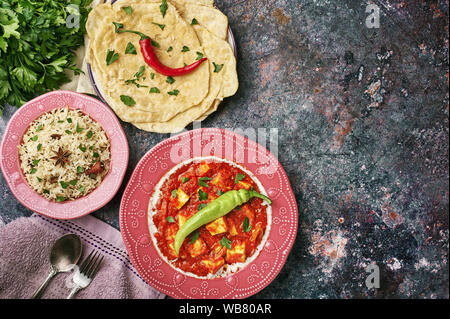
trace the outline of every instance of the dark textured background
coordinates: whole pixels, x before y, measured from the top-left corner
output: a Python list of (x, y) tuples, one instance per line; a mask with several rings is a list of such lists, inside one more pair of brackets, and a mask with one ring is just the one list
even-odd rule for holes
[[(237, 41), (240, 88), (235, 96), (226, 100), (217, 111), (202, 123), (202, 127), (241, 128), (279, 128), (279, 159), (290, 179), (299, 207), (299, 230), (296, 241), (283, 269), (276, 279), (255, 297), (266, 298), (449, 298), (448, 240), (449, 236), (449, 183), (448, 179), (449, 141), (448, 48), (449, 44), (448, 1), (371, 1), (380, 7), (380, 28), (366, 28), (366, 1), (217, 0), (217, 6), (227, 15)], [(130, 147), (130, 163), (121, 191), (138, 161), (151, 147), (169, 136), (139, 131), (127, 123), (123, 123)], [(0, 222), (7, 223), (20, 216), (32, 214), (17, 202), (1, 176), (0, 181)], [(113, 201), (94, 215), (118, 228), (119, 193)], [(368, 290), (365, 284), (366, 266), (375, 262), (381, 269), (381, 288)], [(15, 109), (7, 108), (0, 124), (1, 134)]]

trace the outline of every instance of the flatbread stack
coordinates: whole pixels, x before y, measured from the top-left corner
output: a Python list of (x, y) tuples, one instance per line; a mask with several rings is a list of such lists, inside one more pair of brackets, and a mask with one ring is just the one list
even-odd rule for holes
[[(87, 51), (87, 61), (91, 66), (97, 85), (108, 104), (123, 121), (130, 122), (141, 130), (163, 133), (177, 133), (194, 120), (203, 120), (217, 109), (223, 98), (234, 95), (238, 88), (238, 80), (234, 52), (227, 41), (228, 31), (228, 18), (213, 6), (212, 0), (120, 0), (113, 4), (107, 3), (96, 6), (89, 15), (86, 27), (89, 43)], [(201, 57), (208, 58), (197, 69), (186, 75), (170, 77), (164, 76), (145, 63), (141, 53), (139, 44), (140, 36), (132, 33), (117, 33), (117, 24), (122, 25), (123, 29), (138, 31), (148, 36), (155, 42), (154, 51), (163, 64), (172, 68), (179, 68), (192, 63)]]

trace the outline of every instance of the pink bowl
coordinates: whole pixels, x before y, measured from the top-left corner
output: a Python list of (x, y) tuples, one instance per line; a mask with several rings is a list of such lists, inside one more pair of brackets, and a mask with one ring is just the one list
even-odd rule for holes
[[(17, 110), (8, 123), (0, 147), (0, 165), (4, 176), (13, 194), (22, 205), (35, 212), (55, 219), (73, 219), (83, 216), (101, 208), (113, 198), (122, 183), (127, 167), (129, 155), (128, 143), (123, 130), (116, 116), (106, 105), (95, 99), (86, 95), (69, 91), (60, 90), (44, 94), (30, 101)], [(67, 107), (74, 109), (78, 109), (99, 123), (105, 131), (111, 143), (111, 159), (110, 170), (100, 185), (91, 193), (76, 200), (59, 203), (47, 200), (29, 187), (20, 167), (18, 148), (24, 134), (31, 122), (43, 114), (56, 108)]]
[[(297, 235), (298, 217), (297, 203), (285, 171), (274, 155), (258, 143), (228, 130), (213, 128), (204, 128), (186, 132), (172, 137), (161, 142), (148, 151), (136, 166), (123, 195), (119, 211), (121, 233), (132, 263), (144, 280), (157, 290), (175, 298), (217, 298), (236, 299), (249, 297), (266, 287), (279, 273), (285, 262)], [(270, 232), (261, 252), (253, 261), (241, 270), (225, 277), (211, 279), (199, 278), (183, 273), (169, 265), (159, 254), (152, 240), (148, 224), (148, 207), (151, 194), (155, 186), (163, 175), (177, 164), (191, 158), (213, 156), (228, 159), (245, 167), (260, 181), (272, 201), (272, 216)]]

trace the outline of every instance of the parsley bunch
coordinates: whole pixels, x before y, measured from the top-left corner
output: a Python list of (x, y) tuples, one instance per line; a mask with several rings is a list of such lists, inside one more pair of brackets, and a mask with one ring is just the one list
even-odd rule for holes
[(93, 0), (41, 0), (37, 1), (21, 0), (0, 0), (0, 115), (5, 103), (19, 107), (37, 94), (41, 94), (51, 90), (59, 88), (62, 84), (70, 81), (66, 71), (71, 69), (76, 75), (82, 71), (75, 66), (75, 50), (84, 43), (85, 24), (89, 11), (88, 6)]

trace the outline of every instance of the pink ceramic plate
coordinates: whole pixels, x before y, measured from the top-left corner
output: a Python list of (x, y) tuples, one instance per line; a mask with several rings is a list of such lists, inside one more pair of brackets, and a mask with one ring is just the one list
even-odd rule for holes
[[(40, 96), (30, 101), (17, 110), (10, 120), (5, 131), (0, 148), (0, 165), (4, 176), (13, 194), (22, 205), (35, 212), (52, 218), (63, 219), (71, 219), (80, 217), (99, 209), (113, 198), (120, 186), (127, 168), (129, 153), (127, 139), (119, 122), (113, 112), (105, 105), (92, 97), (69, 91), (54, 91)], [(31, 189), (28, 185), (20, 167), (18, 149), (19, 144), (30, 123), (41, 115), (53, 109), (67, 107), (80, 110), (99, 123), (105, 131), (110, 140), (111, 146), (111, 165), (110, 170), (100, 185), (91, 193), (76, 200), (59, 203), (49, 201)]]
[[(253, 141), (227, 130), (207, 128), (189, 131), (163, 141), (151, 149), (140, 161), (134, 171), (123, 195), (120, 208), (120, 229), (130, 257), (133, 264), (143, 278), (152, 286), (162, 292), (175, 298), (243, 298), (253, 295), (265, 287), (275, 278), (282, 268), (296, 237), (298, 221), (298, 214), (296, 201), (284, 169), (273, 155), (263, 147)], [(208, 279), (200, 279), (178, 271), (163, 260), (154, 246), (149, 230), (147, 218), (149, 199), (154, 187), (163, 175), (175, 165), (188, 159), (201, 156), (214, 156), (231, 160), (245, 167), (257, 177), (272, 200), (272, 216), (270, 232), (261, 252), (255, 260), (240, 271), (222, 278)]]

